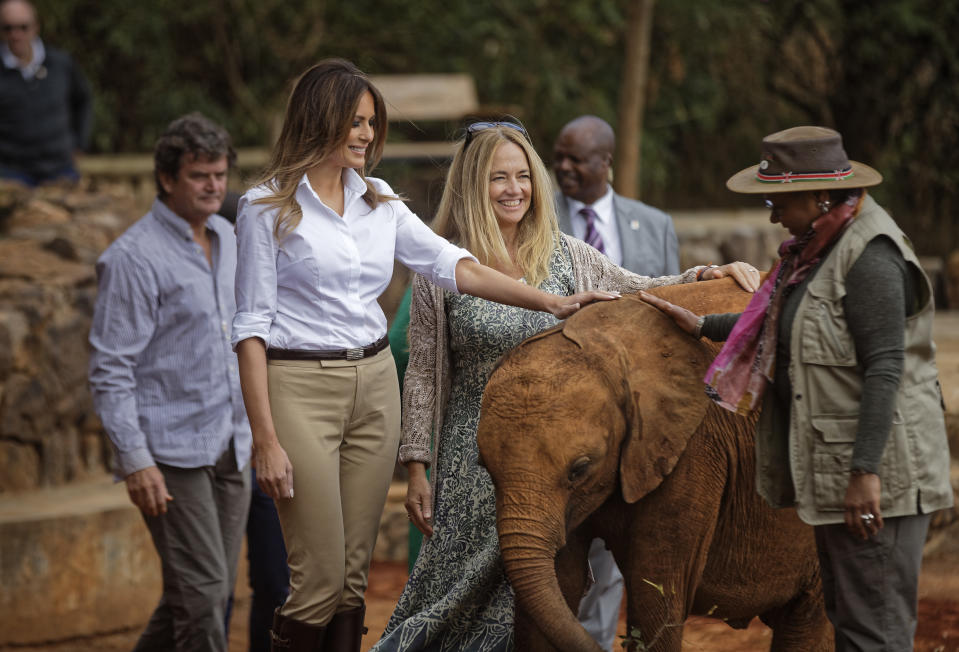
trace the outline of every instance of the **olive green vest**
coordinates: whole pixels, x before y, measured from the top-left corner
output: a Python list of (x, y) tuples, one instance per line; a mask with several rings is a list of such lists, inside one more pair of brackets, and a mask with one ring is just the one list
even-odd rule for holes
[(796, 506), (799, 517), (811, 526), (844, 521), (843, 501), (848, 484), (863, 378), (842, 306), (847, 273), (873, 238), (884, 234), (894, 242), (909, 265), (914, 267), (923, 281), (916, 294), (920, 309), (905, 321), (905, 366), (897, 395), (892, 427), (881, 461), (881, 513), (885, 517), (927, 513), (953, 505), (949, 474), (949, 456), (932, 332), (934, 305), (930, 283), (922, 272), (910, 241), (883, 209), (868, 195), (859, 213), (824, 260), (802, 297), (792, 326), (790, 374), (792, 389), (788, 434), (789, 474), (776, 461), (777, 442), (773, 439), (775, 414), (766, 401), (757, 429), (757, 485), (759, 493), (774, 507)]

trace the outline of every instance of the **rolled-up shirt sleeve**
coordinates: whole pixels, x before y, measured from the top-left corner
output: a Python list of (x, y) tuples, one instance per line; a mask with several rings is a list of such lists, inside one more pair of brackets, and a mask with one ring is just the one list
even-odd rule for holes
[(396, 213), (396, 241), (395, 256), (402, 264), (425, 277), (435, 284), (452, 292), (459, 294), (455, 278), (455, 269), (458, 262), (463, 259), (469, 259), (478, 263), (476, 258), (467, 250), (454, 245), (435, 233), (427, 226), (401, 201), (392, 201), (391, 205)]
[(274, 221), (271, 217), (275, 211), (260, 204), (251, 203), (256, 196), (248, 193), (240, 199), (236, 226), (238, 254), (235, 288), (237, 311), (233, 320), (231, 343), (234, 349), (240, 341), (253, 337), (259, 337), (269, 348), (271, 326), (276, 316), (277, 296), (277, 274), (276, 261), (278, 246), (273, 233)]
[(152, 271), (138, 263), (135, 255), (121, 250), (105, 256), (97, 263), (98, 293), (89, 340), (92, 348), (89, 369), (89, 379), (95, 408), (117, 453), (117, 471), (122, 477), (156, 464), (139, 423), (136, 394), (136, 369), (139, 356), (150, 342), (155, 332), (158, 288)]

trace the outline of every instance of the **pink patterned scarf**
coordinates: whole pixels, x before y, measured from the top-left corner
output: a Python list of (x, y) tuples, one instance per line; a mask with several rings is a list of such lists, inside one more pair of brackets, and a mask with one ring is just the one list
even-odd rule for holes
[(819, 261), (822, 253), (838, 239), (857, 213), (865, 196), (864, 192), (860, 195), (838, 205), (814, 221), (809, 230), (800, 237), (787, 240), (779, 248), (780, 259), (740, 317), (723, 347), (708, 370), (705, 378), (707, 395), (725, 408), (743, 415), (748, 415), (756, 410), (768, 382), (773, 380), (779, 320), (786, 293), (804, 280)]

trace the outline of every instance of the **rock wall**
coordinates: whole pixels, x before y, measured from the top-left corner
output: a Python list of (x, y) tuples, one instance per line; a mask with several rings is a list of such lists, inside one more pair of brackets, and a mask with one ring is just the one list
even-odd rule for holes
[(109, 467), (110, 452), (93, 409), (86, 381), (88, 352), (87, 340), (96, 290), (94, 264), (98, 254), (138, 216), (133, 202), (121, 195), (91, 194), (73, 189), (52, 187), (30, 192), (18, 186), (0, 185), (0, 492), (63, 484), (102, 473)]

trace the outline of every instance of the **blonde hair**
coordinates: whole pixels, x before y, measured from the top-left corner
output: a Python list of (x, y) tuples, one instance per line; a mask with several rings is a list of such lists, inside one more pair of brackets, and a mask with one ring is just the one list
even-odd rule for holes
[(509, 266), (513, 263), (499, 227), (489, 195), (489, 183), (493, 157), (501, 144), (512, 143), (522, 148), (529, 165), (532, 185), (530, 208), (517, 225), (516, 263), (522, 270), (528, 284), (538, 287), (549, 275), (549, 262), (556, 245), (559, 233), (549, 177), (544, 164), (522, 132), (509, 127), (495, 126), (475, 132), (470, 139), (464, 139), (457, 144), (433, 227), (438, 234), (469, 250), (483, 264)]
[(280, 135), (273, 149), (270, 161), (254, 185), (266, 185), (270, 193), (253, 201), (277, 209), (274, 225), (274, 234), (278, 241), (296, 228), (302, 218), (302, 210), (295, 196), (300, 180), (307, 171), (321, 163), (343, 146), (348, 138), (362, 96), (369, 91), (374, 101), (375, 126), (373, 140), (367, 149), (366, 161), (361, 173), (367, 188), (363, 198), (371, 208), (397, 197), (380, 194), (366, 176), (367, 170), (374, 168), (381, 157), (387, 133), (387, 112), (382, 96), (362, 71), (349, 61), (334, 58), (321, 61), (308, 69), (295, 81), (287, 106)]

